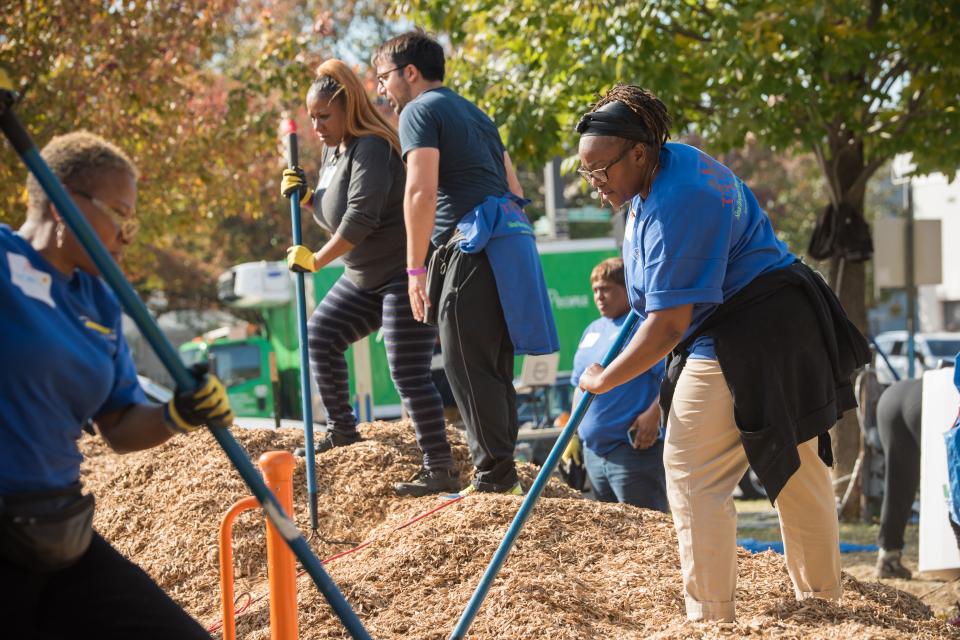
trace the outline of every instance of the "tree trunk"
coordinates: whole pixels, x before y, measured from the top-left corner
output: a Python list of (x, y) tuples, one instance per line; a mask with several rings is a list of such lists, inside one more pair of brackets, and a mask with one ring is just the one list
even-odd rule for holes
[[(866, 332), (865, 285), (865, 263), (850, 263), (834, 257), (831, 262), (830, 282), (832, 287), (837, 294), (848, 316), (861, 331)], [(853, 473), (853, 469), (862, 449), (862, 435), (855, 409), (846, 412), (831, 432), (834, 457), (833, 475), (835, 482)], [(855, 483), (853, 489), (841, 514), (842, 520), (859, 520), (861, 496), (860, 473), (855, 477), (835, 484), (837, 498), (842, 499), (850, 481)]]
[[(831, 136), (831, 159), (820, 157), (835, 208), (841, 203), (851, 206), (861, 217), (864, 213), (865, 188), (868, 170), (864, 162), (861, 143), (844, 135)], [(851, 475), (862, 448), (862, 437), (856, 410), (847, 411), (831, 431), (834, 459), (833, 475), (838, 499), (842, 499), (850, 482), (855, 483), (840, 518), (847, 520), (859, 519), (861, 498), (860, 477), (849, 478), (845, 481), (835, 482)], [(830, 264), (830, 283), (850, 319), (861, 332), (867, 333), (866, 296), (866, 263), (851, 263), (839, 257), (833, 257)]]

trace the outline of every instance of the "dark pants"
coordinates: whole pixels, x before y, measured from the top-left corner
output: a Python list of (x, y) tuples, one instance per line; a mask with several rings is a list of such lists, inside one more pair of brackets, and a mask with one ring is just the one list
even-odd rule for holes
[(455, 250), (449, 260), (442, 290), (438, 318), (445, 371), (466, 427), (469, 445), (476, 472), (474, 483), (478, 489), (494, 491), (509, 488), (518, 480), (513, 456), (518, 432), (516, 394), (513, 384), (514, 352), (503, 314), (492, 269), (485, 253), (469, 254)]
[(920, 478), (920, 444), (922, 384), (920, 379), (898, 381), (882, 393), (877, 406), (878, 431), (883, 448), (886, 468), (878, 545), (885, 550), (901, 550), (904, 545), (904, 531), (911, 514)]
[(395, 280), (371, 290), (361, 289), (342, 276), (338, 279), (311, 316), (308, 328), (308, 340), (310, 363), (327, 415), (328, 427), (341, 436), (356, 436), (356, 419), (349, 398), (348, 366), (344, 355), (349, 345), (374, 332), (382, 325), (390, 373), (404, 407), (413, 421), (418, 444), (424, 456), (424, 466), (431, 469), (444, 469), (452, 467), (452, 452), (446, 437), (442, 400), (432, 379), (430, 365), (437, 337), (436, 329), (415, 320), (410, 307), (406, 278)]
[(104, 640), (210, 640), (210, 635), (159, 588), (143, 570), (125, 558), (96, 532), (87, 553), (74, 565), (61, 571), (42, 573), (25, 570), (0, 561), (0, 623), (3, 637), (21, 640), (44, 640), (86, 638), (96, 638)]
[(648, 509), (668, 512), (663, 461), (664, 441), (658, 440), (648, 449), (635, 449), (627, 443), (620, 444), (617, 448), (602, 457), (587, 447), (583, 447), (584, 461), (591, 485), (597, 500), (607, 502), (620, 502)]

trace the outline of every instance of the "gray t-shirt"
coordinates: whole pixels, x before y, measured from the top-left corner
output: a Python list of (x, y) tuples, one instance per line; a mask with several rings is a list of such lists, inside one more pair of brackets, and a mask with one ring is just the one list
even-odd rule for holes
[(403, 212), (405, 170), (402, 162), (385, 139), (374, 135), (365, 135), (352, 140), (339, 158), (333, 148), (325, 148), (316, 194), (313, 199), (314, 218), (320, 226), (332, 234), (336, 232), (355, 247), (342, 256), (346, 277), (360, 288), (371, 289), (404, 274), (406, 245)]
[(483, 202), (487, 196), (501, 196), (509, 190), (503, 158), (504, 148), (497, 129), (492, 120), (475, 105), (447, 87), (439, 87), (422, 93), (404, 107), (399, 117), (399, 133), (404, 159), (410, 151), (419, 148), (436, 148), (440, 152), (436, 218), (432, 238), (433, 242), (438, 245), (444, 242), (464, 215)]

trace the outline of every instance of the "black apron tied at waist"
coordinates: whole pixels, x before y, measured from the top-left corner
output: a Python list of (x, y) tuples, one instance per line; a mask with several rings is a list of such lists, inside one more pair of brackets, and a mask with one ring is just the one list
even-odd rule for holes
[(692, 344), (700, 336), (712, 336), (718, 361), (734, 401), (734, 417), (746, 455), (772, 503), (801, 463), (796, 446), (817, 437), (819, 457), (830, 467), (833, 461), (829, 430), (846, 411), (857, 406), (850, 377), (871, 358), (867, 341), (846, 315), (838, 299), (820, 275), (798, 260), (793, 265), (759, 276), (730, 299), (717, 307), (696, 332), (676, 347), (668, 357), (666, 373), (661, 386), (660, 402), (662, 419), (666, 424), (675, 389)]

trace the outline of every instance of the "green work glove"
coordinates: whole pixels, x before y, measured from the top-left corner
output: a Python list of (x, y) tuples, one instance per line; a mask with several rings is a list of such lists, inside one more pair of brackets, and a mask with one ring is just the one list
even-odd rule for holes
[(224, 386), (216, 376), (208, 373), (208, 363), (197, 363), (192, 366), (189, 371), (198, 384), (196, 390), (185, 390), (178, 386), (173, 398), (164, 406), (164, 416), (170, 429), (177, 433), (191, 432), (206, 424), (212, 427), (228, 428), (233, 424), (234, 418)]
[(304, 246), (300, 245), (295, 245), (287, 248), (287, 262), (289, 270), (298, 273), (311, 273), (316, 271), (314, 253)]
[(561, 457), (561, 463), (569, 464), (571, 459), (576, 466), (582, 466), (582, 456), (581, 443), (578, 436), (575, 434), (570, 440)]
[(299, 167), (291, 168), (283, 170), (281, 185), (281, 193), (283, 197), (290, 198), (294, 192), (299, 192), (300, 196), (300, 202), (309, 202), (312, 197), (313, 193), (308, 187), (303, 169)]

